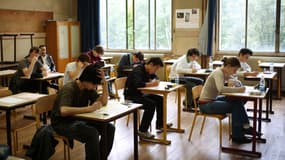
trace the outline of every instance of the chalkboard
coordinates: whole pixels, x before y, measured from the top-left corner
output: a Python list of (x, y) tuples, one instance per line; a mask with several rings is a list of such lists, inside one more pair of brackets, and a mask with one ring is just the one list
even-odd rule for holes
[(4, 33), (11, 32), (15, 33), (24, 32), (45, 32), (45, 22), (48, 20), (52, 20), (53, 18), (53, 12), (41, 11), (34, 11), (20, 10), (16, 10), (0, 9), (0, 33)]

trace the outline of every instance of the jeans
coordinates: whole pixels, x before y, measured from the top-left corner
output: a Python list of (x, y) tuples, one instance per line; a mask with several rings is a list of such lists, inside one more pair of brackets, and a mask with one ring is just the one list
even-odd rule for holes
[[(102, 136), (103, 125), (98, 123), (82, 121), (72, 120), (71, 121), (67, 121), (58, 123), (54, 125), (53, 126), (54, 130), (59, 134), (64, 136), (68, 138), (75, 139), (83, 143), (85, 143), (85, 148), (86, 160), (98, 160), (102, 159), (101, 156), (103, 151), (102, 148), (103, 144), (102, 137), (100, 140), (99, 136), (103, 137)], [(113, 145), (114, 136), (115, 128), (112, 124), (108, 123), (106, 129), (107, 129), (106, 133), (107, 133), (106, 137), (108, 138), (106, 143), (104, 144), (107, 144), (107, 156), (110, 153)]]
[[(179, 84), (183, 84), (186, 88), (187, 92), (186, 90), (187, 104), (189, 106), (185, 106), (187, 107), (193, 105), (192, 94), (192, 88), (197, 85), (203, 85), (204, 81), (202, 79), (194, 77), (189, 77), (189, 76), (187, 77), (183, 77), (179, 78)], [(174, 83), (176, 81), (172, 80), (170, 81)]]
[(244, 103), (243, 101), (235, 100), (230, 100), (225, 97), (216, 97), (218, 98), (214, 101), (199, 106), (201, 112), (211, 114), (222, 114), (231, 113), (232, 115), (232, 137), (235, 138), (239, 138), (244, 136), (243, 129), (243, 125), (249, 123), (248, 117), (244, 107)]
[(156, 109), (156, 126), (159, 128), (163, 126), (163, 97), (158, 95), (146, 94), (140, 97), (130, 97), (129, 100), (131, 100), (135, 103), (139, 103), (144, 105), (143, 106), (144, 111), (140, 126), (139, 130), (142, 132), (147, 132), (152, 120), (155, 111)]

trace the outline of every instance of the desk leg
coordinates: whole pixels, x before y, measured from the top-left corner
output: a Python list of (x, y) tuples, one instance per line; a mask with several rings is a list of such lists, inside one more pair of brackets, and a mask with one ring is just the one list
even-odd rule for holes
[(137, 111), (136, 109), (133, 113), (133, 122), (134, 126), (133, 127), (134, 145), (134, 160), (138, 160), (138, 143), (137, 130), (138, 126), (137, 128)]
[(107, 134), (107, 124), (109, 123), (102, 123), (102, 133), (101, 138), (102, 138), (101, 142), (102, 140), (102, 144), (101, 159), (103, 160), (107, 160), (107, 146), (108, 142), (107, 144), (108, 139)]
[(270, 80), (269, 88), (270, 86), (269, 91), (269, 104), (270, 102), (269, 108), (269, 112), (270, 114), (274, 114), (274, 113), (272, 109), (272, 92), (273, 84), (273, 80)]
[(282, 72), (282, 68), (277, 68), (278, 79), (277, 86), (277, 99), (281, 100), (281, 84)]
[[(258, 127), (257, 131), (258, 133), (262, 133), (262, 99), (259, 99), (259, 103), (258, 118)], [(258, 142), (262, 143), (266, 143), (266, 139), (261, 138), (261, 135), (259, 135), (257, 139)], [(267, 99), (266, 101), (268, 101)]]
[(12, 146), (11, 133), (11, 112), (12, 111), (8, 110), (6, 112), (6, 131), (7, 143), (10, 148), (10, 156), (11, 154), (12, 152), (13, 154), (12, 150)]
[[(258, 158), (260, 158), (262, 154), (260, 152), (256, 152), (256, 132), (254, 132), (253, 135), (252, 145), (252, 149), (251, 151), (239, 149), (226, 147), (222, 147), (222, 151), (225, 152), (229, 153), (242, 155), (247, 156)], [(253, 130), (256, 131), (257, 112), (257, 100), (254, 100), (254, 104), (253, 117)]]
[(178, 100), (177, 104), (178, 112), (177, 110), (178, 114), (177, 121), (177, 125), (178, 129), (181, 129), (181, 88), (180, 88), (175, 92), (178, 92)]
[(163, 141), (165, 141), (166, 143), (167, 137), (167, 117), (166, 119), (167, 113), (167, 94), (164, 94), (163, 97)]

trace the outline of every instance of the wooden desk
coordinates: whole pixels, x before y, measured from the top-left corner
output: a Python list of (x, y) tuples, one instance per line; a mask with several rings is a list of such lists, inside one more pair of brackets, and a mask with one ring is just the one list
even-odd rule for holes
[[(243, 93), (222, 93), (222, 94), (227, 96), (228, 97), (235, 99), (250, 101), (252, 101), (254, 102), (253, 115), (253, 130), (256, 131), (256, 123), (258, 119), (258, 132), (262, 133), (261, 132), (261, 125), (262, 99), (266, 98), (267, 92), (268, 94), (268, 89), (263, 93), (260, 95), (251, 95), (250, 93), (253, 89), (254, 91), (254, 87), (246, 87), (246, 91)], [(256, 140), (257, 142), (256, 132), (254, 132), (253, 135), (252, 144), (252, 148), (250, 151), (246, 150), (233, 148), (227, 147), (222, 147), (222, 151), (225, 152), (230, 153), (243, 155), (252, 157), (259, 158), (261, 157), (261, 153), (256, 151)], [(260, 135), (258, 138), (260, 141), (265, 143), (266, 141), (265, 139), (261, 139)], [(259, 111), (258, 113), (259, 115), (257, 119), (257, 108), (259, 102)]]
[(267, 74), (268, 73), (264, 74), (263, 72), (261, 72), (256, 76), (247, 76), (243, 78), (246, 80), (255, 81), (259, 81), (262, 76), (264, 77), (264, 78), (267, 82), (267, 86), (269, 89), (269, 105), (267, 101), (266, 108), (266, 118), (263, 120), (268, 121), (270, 122), (271, 120), (269, 117), (268, 113), (274, 114), (272, 113), (274, 113), (272, 109), (272, 94), (273, 82), (274, 78), (278, 75), (276, 74), (278, 73), (274, 72)]
[(10, 147), (10, 153), (12, 153), (12, 148), (11, 131), (11, 111), (21, 107), (23, 107), (27, 105), (33, 104), (40, 98), (47, 95), (43, 94), (33, 93), (23, 92), (18, 94), (17, 94), (1, 98), (0, 99), (0, 110), (6, 111), (6, 127), (7, 143)]
[(4, 70), (0, 71), (0, 77), (2, 86), (8, 86), (9, 84), (9, 78), (13, 75), (15, 74), (16, 70), (15, 70), (7, 69), (9, 70)]
[[(281, 97), (281, 89), (282, 75), (282, 71), (285, 66), (285, 63), (278, 63), (274, 62), (273, 65), (274, 63), (274, 69), (278, 70), (277, 71), (277, 99), (281, 99), (279, 100), (283, 99)], [(261, 62), (263, 63), (259, 63), (259, 67), (262, 68), (268, 68), (270, 67), (270, 63), (272, 62)]]
[(1, 64), (0, 65), (0, 70), (9, 69), (16, 69), (18, 65), (18, 63), (5, 63), (7, 64), (3, 63)]
[[(35, 78), (31, 80), (36, 80), (40, 81), (40, 83), (39, 90), (42, 91), (42, 82), (48, 80), (56, 80), (62, 77), (64, 77), (64, 73), (54, 72), (49, 72), (46, 74), (48, 75), (41, 78)], [(22, 76), (24, 77), (20, 77), (23, 79), (31, 79), (30, 77)]]
[(185, 76), (189, 76), (203, 78), (205, 81), (207, 78), (211, 73), (212, 72), (207, 72), (206, 73), (207, 69), (201, 69), (199, 70), (195, 73), (181, 73)]
[(102, 60), (103, 60), (107, 63), (111, 63), (112, 57), (107, 57), (103, 56), (102, 58), (101, 56)]
[(223, 62), (219, 60), (215, 60), (214, 62), (213, 60), (213, 68), (220, 67), (223, 65)]
[[(163, 139), (150, 139), (146, 141), (148, 141), (156, 143), (160, 143), (169, 145), (172, 142), (169, 140), (167, 140), (167, 136), (166, 134), (167, 130), (170, 131), (181, 133), (184, 133), (184, 129), (181, 129), (181, 93), (180, 93), (183, 86), (184, 85), (176, 85), (172, 87), (169, 89), (165, 89), (165, 88), (168, 84), (172, 84), (173, 86), (173, 83), (167, 82), (160, 82), (159, 86), (153, 87), (147, 87), (139, 88), (139, 89), (142, 93), (149, 94), (159, 94), (163, 95)], [(178, 96), (177, 111), (178, 114), (177, 119), (177, 128), (168, 128), (168, 130), (166, 125), (167, 119), (167, 95), (171, 92), (172, 92), (174, 91), (178, 92)]]
[[(99, 109), (94, 112), (81, 114), (78, 114), (74, 116), (77, 119), (93, 121), (100, 122), (103, 124), (106, 124), (117, 119), (118, 119), (131, 113), (133, 113), (134, 117), (133, 125), (133, 129), (134, 149), (134, 160), (138, 160), (138, 147), (137, 128), (137, 110), (143, 105), (139, 104), (131, 103), (127, 105), (124, 105), (117, 101), (113, 100), (110, 101), (109, 100), (107, 106), (104, 107)], [(103, 159), (107, 159), (106, 150), (107, 150), (106, 145), (107, 144), (102, 145), (102, 147), (104, 147), (105, 154), (104, 152)], [(108, 137), (104, 136), (107, 134), (102, 133), (103, 142), (106, 142)]]

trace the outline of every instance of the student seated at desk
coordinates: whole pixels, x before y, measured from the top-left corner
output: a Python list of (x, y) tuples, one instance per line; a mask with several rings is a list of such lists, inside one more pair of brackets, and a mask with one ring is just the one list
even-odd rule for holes
[(247, 62), (251, 55), (252, 57), (253, 53), (250, 49), (246, 48), (241, 48), (243, 49), (240, 49), (238, 56), (240, 63), (241, 67), (240, 68), (237, 72), (237, 75), (240, 77), (250, 76), (254, 76), (258, 75), (258, 72), (256, 71), (252, 71), (251, 67), (250, 66)]
[(187, 106), (182, 110), (186, 111), (190, 111), (193, 106), (192, 97), (192, 88), (197, 85), (202, 85), (204, 81), (202, 79), (195, 77), (187, 76), (183, 76), (183, 74), (192, 73), (194, 73), (201, 69), (201, 67), (197, 60), (199, 58), (200, 54), (199, 55), (199, 50), (195, 48), (190, 48), (187, 53), (179, 58), (173, 65), (172, 67), (169, 75), (169, 79), (173, 82), (175, 82), (175, 78), (179, 75), (179, 82), (180, 84), (184, 84), (187, 90), (186, 93), (186, 100), (183, 101), (184, 106), (185, 105), (185, 101), (187, 101)]
[(222, 114), (231, 113), (232, 123), (232, 141), (236, 143), (250, 143), (252, 139), (245, 137), (245, 134), (253, 135), (253, 128), (249, 126), (249, 122), (247, 114), (244, 107), (244, 102), (240, 100), (231, 100), (223, 96), (218, 96), (223, 92), (242, 92), (246, 91), (244, 86), (238, 87), (230, 87), (224, 86), (225, 81), (238, 71), (237, 70), (241, 67), (239, 60), (235, 57), (228, 58), (224, 58), (224, 66), (213, 71), (207, 79), (201, 93), (199, 101), (199, 107), (201, 112), (211, 114)]
[(46, 45), (40, 45), (39, 47), (40, 51), (40, 55), (38, 59), (44, 66), (46, 68), (47, 72), (56, 72), (56, 67), (54, 62), (52, 56), (47, 53)]
[[(144, 113), (141, 122), (139, 129), (138, 134), (141, 138), (154, 138), (154, 135), (149, 132), (148, 131), (150, 125), (155, 111), (156, 110), (157, 119), (156, 120), (156, 129), (161, 131), (163, 127), (163, 97), (159, 95), (149, 94), (144, 94), (137, 88), (144, 87), (151, 87), (158, 86), (159, 82), (158, 78), (155, 74), (158, 69), (163, 66), (162, 60), (158, 57), (152, 57), (146, 64), (135, 67), (131, 73), (129, 74), (126, 82), (126, 86), (124, 92), (125, 99), (133, 101), (134, 103), (138, 103), (143, 104)], [(172, 124), (169, 124), (167, 126), (171, 128)]]
[[(14, 94), (21, 92), (36, 92), (47, 93), (47, 89), (48, 83), (42, 83), (42, 87), (43, 91), (39, 91), (40, 81), (34, 80), (31, 79), (34, 78), (40, 78), (47, 75), (47, 71), (46, 70), (43, 66), (38, 60), (39, 54), (39, 48), (37, 47), (33, 47), (29, 50), (29, 54), (21, 61), (20, 61), (16, 72), (11, 79), (9, 86), (9, 88), (13, 93)], [(22, 78), (27, 76), (27, 79)]]
[(123, 55), (120, 60), (118, 64), (118, 70), (117, 68), (118, 76), (119, 77), (127, 77), (128, 75), (129, 74), (125, 71), (123, 70), (128, 69), (132, 69), (138, 65), (143, 64), (144, 60), (144, 54), (141, 52), (137, 52), (130, 54), (130, 53)]
[[(90, 61), (89, 61), (91, 64), (100, 63), (104, 62), (102, 58), (102, 57), (104, 54), (104, 50), (102, 46), (98, 45), (96, 46), (90, 51), (85, 54), (88, 55), (90, 59)], [(112, 84), (110, 81), (108, 84), (108, 92), (111, 99), (115, 97), (115, 94), (113, 93)], [(104, 65), (103, 66), (100, 64), (98, 64), (98, 65), (103, 67)]]
[(67, 64), (65, 69), (64, 76), (63, 85), (67, 84), (67, 83), (77, 79), (81, 74), (85, 67), (89, 65), (89, 57), (87, 55), (83, 54), (78, 57), (78, 58), (75, 62), (71, 62)]
[(98, 45), (96, 46), (91, 50), (86, 53), (87, 57), (88, 55), (90, 59), (90, 63), (93, 64), (99, 61), (103, 61), (103, 59), (101, 58), (104, 54), (104, 50), (102, 46)]
[[(95, 65), (88, 65), (83, 71), (78, 80), (75, 80), (66, 84), (57, 94), (57, 95), (51, 115), (51, 122), (52, 126), (57, 133), (64, 136), (68, 138), (75, 139), (85, 144), (85, 148), (86, 160), (98, 160), (102, 159), (101, 155), (102, 151), (102, 137), (100, 140), (100, 134), (101, 136), (103, 131), (103, 127), (101, 124), (89, 121), (76, 120), (76, 119), (70, 117), (76, 114), (92, 112), (106, 105), (108, 100), (107, 95), (108, 95), (107, 86), (103, 71), (98, 69)], [(109, 154), (112, 148), (114, 137), (115, 127), (110, 123), (106, 126), (107, 148), (107, 155)], [(100, 97), (95, 90), (98, 84), (102, 84), (103, 92)]]

